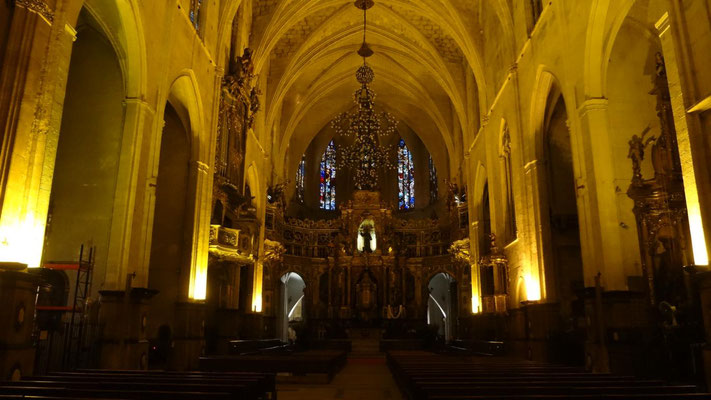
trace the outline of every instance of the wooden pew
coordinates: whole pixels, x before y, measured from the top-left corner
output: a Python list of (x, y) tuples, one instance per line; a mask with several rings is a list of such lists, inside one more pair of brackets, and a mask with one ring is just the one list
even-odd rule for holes
[(208, 356), (200, 358), (200, 369), (204, 371), (233, 371), (250, 372), (261, 371), (273, 373), (290, 373), (295, 375), (318, 374), (324, 374), (328, 375), (328, 381), (332, 380), (333, 376), (345, 366), (348, 354), (344, 351), (322, 350), (311, 350), (309, 351), (286, 354), (273, 354), (230, 356)]
[(423, 399), (606, 399), (640, 398), (661, 399), (711, 399), (711, 394), (699, 393), (696, 385), (668, 385), (662, 381), (607, 374), (594, 374), (585, 372), (580, 368), (550, 365), (492, 357), (475, 357), (456, 355), (446, 355), (412, 351), (408, 352), (389, 352), (387, 356), (388, 363), (402, 391), (408, 399), (418, 400)]
[(181, 400), (204, 399), (208, 400), (239, 399), (276, 399), (276, 388), (274, 374), (255, 373), (225, 373), (141, 371), (85, 370), (74, 372), (61, 372), (39, 377), (26, 377), (20, 382), (0, 382), (0, 393), (11, 398), (28, 398), (22, 396), (37, 396), (38, 400), (51, 398), (60, 399), (149, 399), (166, 400), (170, 399)]

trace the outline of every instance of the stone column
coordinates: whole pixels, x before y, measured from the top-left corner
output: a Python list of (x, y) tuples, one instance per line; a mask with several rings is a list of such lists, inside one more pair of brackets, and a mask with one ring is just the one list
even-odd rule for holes
[(44, 0), (15, 0), (12, 20), (0, 74), (0, 129), (3, 133), (0, 143), (0, 241), (0, 260), (20, 262), (31, 267), (39, 267), (44, 237), (44, 229), (47, 209), (40, 209), (45, 202), (40, 201), (45, 146), (49, 125), (51, 97), (48, 93), (51, 86), (47, 68), (48, 59), (54, 14)]
[[(212, 187), (212, 175), (208, 164), (198, 161), (195, 163), (196, 169), (196, 198), (194, 204), (194, 210), (192, 246), (190, 268), (189, 299), (204, 300), (206, 295), (209, 241)], [(253, 293), (258, 290), (259, 301), (257, 305), (257, 311), (261, 311), (261, 297), (262, 267), (260, 262), (255, 262), (254, 267), (255, 271), (254, 278), (255, 287)], [(249, 309), (255, 309), (253, 304)]]
[(38, 278), (34, 275), (27, 273), (24, 264), (2, 263), (0, 269), (0, 327), (0, 379), (18, 380), (23, 376), (33, 375), (35, 352), (32, 335), (33, 331), (33, 319)]
[[(531, 273), (533, 279), (538, 278), (541, 282), (541, 297), (550, 301), (555, 301), (557, 298), (555, 275), (554, 271), (547, 271), (545, 262), (546, 256), (546, 247), (550, 242), (550, 235), (549, 222), (542, 217), (548, 213), (544, 211), (548, 208), (548, 204), (542, 204), (541, 182), (545, 179), (540, 160), (531, 160), (524, 167), (524, 186), (527, 192), (527, 197), (531, 199), (533, 212), (528, 213), (528, 226), (531, 231), (527, 236), (529, 245), (529, 260), (530, 264), (528, 273)], [(529, 299), (519, 299), (520, 301)], [(512, 304), (512, 307), (517, 305)]]
[[(578, 110), (581, 123), (581, 131), (579, 135), (571, 134), (573, 153), (578, 155), (580, 165), (576, 170), (576, 186), (582, 256), (584, 268), (585, 286), (594, 287), (596, 274), (601, 273), (602, 285), (605, 290), (627, 290), (623, 253), (623, 242), (620, 238), (620, 228), (615, 187), (614, 162), (609, 137), (608, 100), (604, 99), (589, 99), (582, 104)], [(575, 140), (576, 135), (579, 140)]]
[[(141, 156), (145, 149), (150, 147), (151, 133), (155, 112), (148, 103), (140, 99), (126, 98), (124, 102), (124, 125), (121, 148), (127, 150), (122, 150), (119, 161), (107, 261), (107, 272), (104, 287), (114, 290), (122, 289), (124, 275), (135, 273), (134, 286), (148, 287), (148, 271), (150, 263), (150, 250), (153, 222), (157, 177), (146, 179), (140, 179), (143, 173), (146, 161)], [(163, 123), (159, 127), (162, 133)]]

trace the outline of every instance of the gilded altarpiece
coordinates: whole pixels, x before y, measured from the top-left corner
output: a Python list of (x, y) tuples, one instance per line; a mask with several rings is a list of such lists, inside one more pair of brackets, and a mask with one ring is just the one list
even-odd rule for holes
[[(680, 306), (688, 301), (683, 266), (688, 265), (691, 258), (688, 220), (682, 175), (665, 66), (662, 57), (657, 54), (657, 67), (652, 94), (657, 97), (657, 112), (660, 122), (660, 131), (656, 137), (646, 130), (640, 135), (634, 135), (630, 141), (629, 157), (633, 165), (633, 173), (632, 182), (627, 192), (628, 196), (634, 200), (634, 211), (637, 222), (643, 269), (648, 282), (649, 297), (652, 304), (665, 302), (674, 306)], [(648, 178), (643, 177), (643, 162), (645, 158), (645, 152), (651, 144), (651, 161), (655, 176)]]
[[(265, 273), (265, 290), (276, 295), (279, 290), (280, 277), (289, 272), (297, 272), (306, 283), (304, 310), (307, 321), (323, 324), (345, 324), (349, 326), (371, 326), (387, 321), (398, 320), (413, 327), (424, 326), (429, 294), (429, 281), (440, 272), (448, 273), (457, 283), (456, 310), (471, 310), (470, 266), (456, 261), (448, 251), (453, 237), (448, 218), (441, 221), (433, 219), (400, 219), (386, 202), (382, 201), (378, 192), (356, 190), (351, 201), (344, 202), (336, 219), (314, 221), (284, 217), (282, 207), (269, 207), (267, 213), (267, 238), (283, 245), (285, 253), (281, 262), (271, 263)], [(267, 315), (277, 315), (276, 307), (265, 308)]]

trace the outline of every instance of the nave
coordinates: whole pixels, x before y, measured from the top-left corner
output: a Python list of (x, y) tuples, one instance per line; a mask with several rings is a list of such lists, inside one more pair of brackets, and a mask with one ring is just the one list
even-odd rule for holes
[(69, 398), (477, 398), (705, 397), (711, 386), (711, 56), (711, 0), (0, 0), (0, 378), (6, 395)]
[(592, 374), (580, 368), (534, 362), (507, 357), (479, 354), (464, 355), (461, 348), (450, 348), (447, 353), (418, 350), (394, 350), (383, 353), (365, 353), (358, 351), (349, 354), (346, 362), (330, 371), (326, 380), (298, 369), (286, 374), (283, 367), (277, 365), (286, 359), (312, 356), (297, 353), (275, 357), (254, 357), (250, 360), (273, 372), (185, 372), (106, 370), (81, 370), (73, 372), (58, 372), (43, 376), (25, 377), (20, 381), (0, 382), (0, 399), (66, 400), (71, 399), (126, 399), (187, 400), (270, 399), (293, 400), (330, 399), (354, 400), (358, 399), (387, 400), (395, 399), (422, 400), (468, 399), (473, 400), (496, 399), (506, 400), (525, 399), (711, 399), (711, 394), (701, 392), (696, 385), (673, 384), (657, 379), (644, 379), (606, 373)]

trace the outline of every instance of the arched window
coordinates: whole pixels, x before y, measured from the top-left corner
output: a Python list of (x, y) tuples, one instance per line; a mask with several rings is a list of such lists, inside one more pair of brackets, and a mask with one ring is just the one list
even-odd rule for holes
[(303, 154), (296, 174), (296, 196), (298, 202), (303, 203), (304, 201), (304, 196), (305, 190), (304, 192), (305, 174), (305, 166), (306, 158)]
[(320, 208), (326, 210), (336, 210), (336, 188), (335, 184), (336, 174), (336, 150), (332, 139), (321, 158), (320, 169)]
[(401, 138), (398, 148), (398, 186), (399, 190), (398, 194), (399, 210), (407, 210), (415, 207), (415, 190), (413, 157), (404, 140)]
[(200, 29), (200, 13), (203, 0), (191, 0), (191, 3), (189, 13), (190, 20), (195, 28), (199, 33)]
[(429, 168), (430, 190), (430, 203), (433, 204), (437, 202), (438, 196), (438, 188), (437, 173), (435, 165), (431, 155), (429, 157)]

